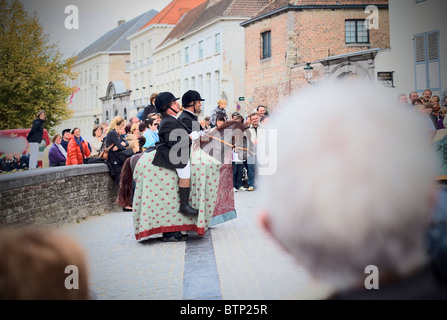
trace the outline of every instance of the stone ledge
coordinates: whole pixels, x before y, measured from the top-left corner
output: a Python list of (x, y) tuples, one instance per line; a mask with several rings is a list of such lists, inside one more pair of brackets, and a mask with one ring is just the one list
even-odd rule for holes
[(88, 164), (86, 165), (79, 165), (56, 167), (38, 169), (4, 174), (0, 175), (0, 191), (8, 190), (22, 187), (32, 185), (42, 184), (43, 183), (66, 178), (98, 173), (109, 172), (109, 167), (105, 164)]
[(30, 226), (60, 226), (66, 223), (78, 221), (87, 217), (116, 211), (118, 207), (115, 203), (118, 191), (118, 187), (110, 175), (108, 164), (89, 164), (87, 165), (78, 165), (40, 169), (0, 175), (0, 227), (5, 226), (21, 227)]

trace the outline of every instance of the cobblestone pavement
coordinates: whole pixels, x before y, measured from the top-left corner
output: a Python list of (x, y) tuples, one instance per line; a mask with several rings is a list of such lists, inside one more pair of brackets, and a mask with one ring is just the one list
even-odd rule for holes
[(310, 285), (310, 280), (306, 272), (295, 263), (293, 259), (282, 251), (260, 228), (257, 218), (258, 192), (239, 192), (235, 194), (235, 202), (238, 218), (211, 228), (203, 238), (192, 232), (186, 242), (161, 242), (157, 236), (143, 242), (138, 242), (134, 239), (132, 214), (127, 212), (115, 212), (100, 216), (89, 218), (78, 223), (66, 225), (60, 229), (63, 233), (71, 235), (83, 245), (86, 250), (89, 261), (91, 289), (96, 293), (98, 299), (210, 299), (241, 300), (293, 299), (304, 288)]

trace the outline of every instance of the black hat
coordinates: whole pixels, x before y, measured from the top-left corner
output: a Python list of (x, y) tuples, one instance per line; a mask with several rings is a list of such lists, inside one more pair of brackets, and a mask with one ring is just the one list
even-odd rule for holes
[(202, 99), (198, 91), (190, 90), (183, 95), (182, 100), (182, 106), (185, 107), (192, 102), (197, 101), (204, 101), (206, 100)]
[(65, 129), (63, 130), (62, 131), (62, 136), (64, 136), (65, 132), (71, 132), (71, 129)]
[(168, 92), (162, 92), (156, 97), (155, 102), (155, 106), (157, 110), (158, 113), (161, 113), (163, 107), (169, 102), (178, 100), (180, 98), (176, 98), (172, 93)]

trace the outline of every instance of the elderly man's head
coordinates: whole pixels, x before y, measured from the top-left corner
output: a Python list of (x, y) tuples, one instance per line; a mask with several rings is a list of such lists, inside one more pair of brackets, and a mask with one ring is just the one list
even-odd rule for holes
[[(261, 177), (261, 197), (264, 201), (265, 212), (260, 217), (265, 228), (304, 266), (315, 276), (339, 289), (363, 285), (367, 265), (376, 265), (383, 275), (401, 277), (425, 264), (424, 234), (428, 223), (437, 165), (420, 116), (412, 110), (396, 107), (396, 99), (378, 91), (371, 83), (356, 84), (352, 80), (341, 83), (328, 83), (316, 86), (290, 99), (282, 106), (280, 116), (272, 118), (270, 128), (277, 128), (277, 170), (275, 174)], [(327, 103), (334, 95), (351, 97)], [(315, 117), (315, 107), (323, 116)], [(405, 126), (396, 125), (396, 119)]]

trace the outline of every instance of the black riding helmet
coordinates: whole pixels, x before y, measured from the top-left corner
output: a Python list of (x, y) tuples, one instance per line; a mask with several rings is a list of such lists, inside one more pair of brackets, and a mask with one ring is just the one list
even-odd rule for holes
[(162, 92), (156, 97), (155, 102), (155, 106), (157, 110), (158, 113), (162, 113), (163, 109), (163, 107), (169, 103), (169, 102), (177, 100), (181, 98), (177, 98), (170, 92)]

